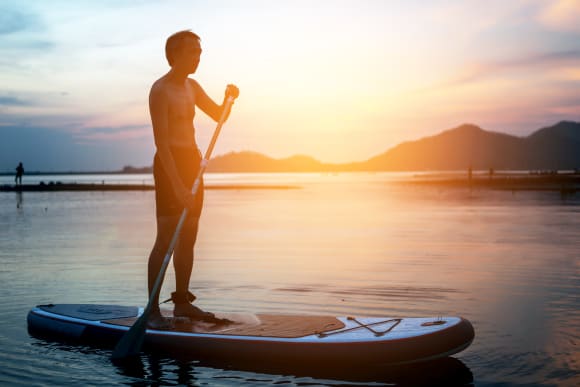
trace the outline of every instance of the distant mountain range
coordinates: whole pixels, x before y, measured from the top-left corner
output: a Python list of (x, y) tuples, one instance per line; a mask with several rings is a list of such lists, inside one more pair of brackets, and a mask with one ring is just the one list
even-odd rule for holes
[[(299, 155), (282, 159), (274, 159), (259, 153), (248, 151), (230, 153), (213, 158), (207, 167), (209, 172), (314, 172), (365, 171), (411, 171), (434, 170), (462, 170), (470, 167), (475, 170), (493, 168), (497, 170), (567, 170), (580, 168), (580, 122), (562, 121), (553, 126), (539, 129), (527, 137), (518, 137), (501, 133), (486, 131), (475, 125), (467, 124), (444, 131), (437, 135), (402, 143), (381, 154), (361, 162), (338, 164), (323, 163), (311, 157)], [(136, 172), (130, 167), (126, 167), (124, 172)]]
[(540, 129), (526, 137), (518, 137), (506, 134), (486, 131), (474, 125), (467, 124), (443, 132), (437, 135), (401, 144), (378, 156), (372, 158), (363, 164), (368, 170), (456, 170), (467, 169), (470, 165), (473, 169), (526, 170), (547, 169), (556, 170), (580, 168), (580, 123), (563, 121), (553, 126)]

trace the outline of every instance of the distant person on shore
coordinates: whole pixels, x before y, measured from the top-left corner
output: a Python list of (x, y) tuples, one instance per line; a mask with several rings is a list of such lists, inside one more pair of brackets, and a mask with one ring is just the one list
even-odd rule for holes
[[(174, 304), (174, 316), (207, 321), (215, 321), (215, 316), (191, 304), (196, 298), (189, 290), (189, 283), (193, 267), (194, 249), (203, 202), (203, 185), (201, 185), (196, 196), (192, 195), (191, 190), (202, 160), (202, 156), (196, 144), (193, 122), (196, 106), (215, 121), (218, 122), (226, 105), (218, 105), (206, 93), (197, 81), (188, 77), (197, 70), (202, 51), (199, 36), (190, 31), (180, 31), (170, 36), (166, 41), (165, 54), (171, 69), (152, 85), (149, 97), (149, 106), (156, 149), (153, 166), (155, 185), (157, 236), (149, 258), (148, 269), (148, 287), (153, 307), (148, 322), (149, 326), (162, 329), (171, 327), (171, 323), (161, 315), (159, 307), (159, 294), (151, 294), (177, 224), (184, 207), (188, 207), (188, 216), (182, 228), (174, 250), (173, 259), (176, 281), (176, 289), (171, 298)], [(224, 101), (230, 96), (237, 97), (239, 93), (237, 86), (228, 85), (225, 92)]]
[(24, 173), (24, 169), (22, 161), (21, 163), (20, 161), (18, 165), (16, 168), (15, 181), (15, 185), (22, 185), (22, 177)]

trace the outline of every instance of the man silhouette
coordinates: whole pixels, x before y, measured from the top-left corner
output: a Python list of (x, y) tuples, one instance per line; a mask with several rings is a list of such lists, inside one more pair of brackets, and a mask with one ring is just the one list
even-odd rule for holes
[[(188, 216), (180, 232), (173, 254), (173, 261), (176, 279), (176, 291), (172, 293), (171, 299), (174, 303), (174, 316), (215, 322), (215, 317), (212, 313), (206, 312), (191, 304), (196, 298), (188, 289), (193, 266), (193, 252), (198, 230), (198, 225), (203, 203), (203, 184), (198, 190), (197, 195), (192, 195), (191, 189), (199, 168), (202, 157), (195, 140), (195, 132), (193, 121), (196, 106), (217, 122), (220, 118), (225, 107), (214, 102), (194, 79), (189, 78), (197, 69), (202, 51), (199, 36), (190, 31), (180, 31), (170, 36), (167, 40), (165, 48), (166, 57), (171, 69), (152, 85), (149, 97), (149, 106), (156, 148), (154, 160), (154, 169), (157, 229), (157, 236), (149, 258), (148, 269), (148, 287), (153, 307), (148, 322), (149, 326), (162, 329), (170, 327), (171, 323), (161, 315), (159, 307), (159, 294), (151, 294), (152, 290), (180, 216), (184, 207), (188, 207)], [(227, 85), (224, 102), (228, 96), (238, 97), (239, 91), (235, 85)]]
[(19, 162), (18, 166), (16, 167), (15, 184), (16, 185), (22, 185), (22, 177), (24, 173), (24, 170), (22, 162)]

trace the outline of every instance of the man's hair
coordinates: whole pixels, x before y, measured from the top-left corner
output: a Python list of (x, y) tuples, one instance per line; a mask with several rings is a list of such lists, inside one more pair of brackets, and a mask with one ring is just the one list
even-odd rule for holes
[(173, 64), (173, 56), (176, 51), (181, 49), (184, 41), (191, 38), (195, 39), (200, 42), (201, 38), (190, 30), (183, 30), (173, 34), (167, 39), (165, 47), (165, 54), (168, 62), (171, 67)]

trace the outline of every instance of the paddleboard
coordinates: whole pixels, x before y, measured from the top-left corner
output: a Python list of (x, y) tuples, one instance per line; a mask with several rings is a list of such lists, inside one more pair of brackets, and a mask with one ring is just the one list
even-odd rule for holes
[[(462, 351), (470, 345), (474, 337), (474, 331), (470, 321), (460, 317), (435, 317), (417, 318), (287, 315), (240, 313), (216, 313), (217, 317), (229, 319), (231, 323), (217, 325), (209, 323), (174, 317), (174, 328), (167, 330), (146, 329), (145, 350), (186, 355), (201, 359), (218, 359), (229, 362), (242, 361), (259, 361), (273, 363), (285, 362), (331, 364), (401, 364), (425, 361), (446, 357)], [(75, 304), (49, 304), (34, 307), (29, 313), (27, 319), (30, 334), (37, 337), (108, 347), (113, 347), (140, 315), (144, 309), (134, 306)], [(167, 317), (172, 317), (170, 311), (162, 311)]]

